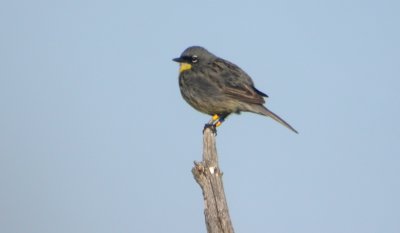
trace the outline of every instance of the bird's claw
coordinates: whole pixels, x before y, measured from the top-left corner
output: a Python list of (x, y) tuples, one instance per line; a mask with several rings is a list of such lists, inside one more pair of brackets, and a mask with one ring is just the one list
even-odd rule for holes
[(208, 127), (214, 134), (215, 135), (217, 135), (217, 132), (216, 125), (211, 123), (207, 123), (206, 125), (205, 123), (203, 130), (203, 135), (205, 131)]

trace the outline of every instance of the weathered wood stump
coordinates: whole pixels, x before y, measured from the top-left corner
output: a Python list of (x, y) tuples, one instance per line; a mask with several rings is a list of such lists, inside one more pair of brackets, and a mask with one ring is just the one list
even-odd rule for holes
[(195, 166), (193, 167), (192, 172), (196, 181), (200, 185), (203, 194), (205, 207), (204, 211), (206, 224), (208, 233), (233, 233), (234, 231), (230, 218), (226, 199), (223, 186), (222, 177), (223, 174), (219, 168), (217, 151), (216, 148), (215, 133), (209, 128), (205, 128), (203, 135), (203, 161), (199, 162), (194, 162)]

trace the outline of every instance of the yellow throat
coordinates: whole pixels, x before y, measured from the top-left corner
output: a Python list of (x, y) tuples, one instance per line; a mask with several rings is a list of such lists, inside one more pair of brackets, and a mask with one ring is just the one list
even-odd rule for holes
[(180, 63), (180, 67), (179, 71), (180, 73), (184, 71), (189, 70), (192, 68), (191, 64), (187, 63)]

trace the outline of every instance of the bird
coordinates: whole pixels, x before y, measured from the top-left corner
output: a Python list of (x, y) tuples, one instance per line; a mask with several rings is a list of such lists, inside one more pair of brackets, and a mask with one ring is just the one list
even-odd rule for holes
[(255, 87), (253, 81), (249, 75), (238, 66), (231, 62), (217, 56), (200, 46), (191, 46), (184, 50), (179, 57), (172, 59), (174, 61), (179, 63), (179, 86), (181, 94), (184, 100), (195, 109), (212, 117), (205, 127), (212, 127), (216, 133), (216, 128), (220, 126), (229, 115), (233, 113), (250, 112), (270, 117), (292, 131), (298, 133), (293, 127), (276, 114), (264, 106), (267, 95)]

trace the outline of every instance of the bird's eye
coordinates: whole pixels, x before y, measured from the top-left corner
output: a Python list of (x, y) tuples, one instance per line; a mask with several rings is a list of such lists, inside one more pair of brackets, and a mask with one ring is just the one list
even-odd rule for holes
[(192, 63), (197, 63), (198, 61), (198, 57), (195, 55), (193, 55), (192, 58)]

